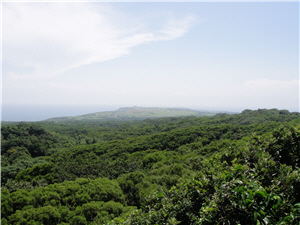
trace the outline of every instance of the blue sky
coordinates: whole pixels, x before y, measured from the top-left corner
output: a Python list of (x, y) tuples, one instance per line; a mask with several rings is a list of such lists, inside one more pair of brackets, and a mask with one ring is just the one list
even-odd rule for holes
[(39, 2), (30, 3), (18, 2), (2, 2), (2, 64), (2, 104), (18, 105), (23, 104), (98, 106), (106, 105), (119, 107), (126, 106), (165, 107), (185, 107), (194, 109), (240, 111), (244, 109), (270, 108), (287, 109), (291, 111), (299, 111), (299, 3), (295, 2), (120, 2), (113, 3), (101, 2)]

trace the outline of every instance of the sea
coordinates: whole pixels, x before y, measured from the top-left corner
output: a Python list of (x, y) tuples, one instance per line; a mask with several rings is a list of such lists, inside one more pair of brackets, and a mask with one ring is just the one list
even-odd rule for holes
[(1, 121), (28, 121), (26, 122), (33, 121), (40, 121), (55, 117), (76, 116), (92, 113), (99, 112), (109, 111), (113, 111), (124, 106), (108, 106), (86, 105), (10, 105), (6, 104), (1, 106)]

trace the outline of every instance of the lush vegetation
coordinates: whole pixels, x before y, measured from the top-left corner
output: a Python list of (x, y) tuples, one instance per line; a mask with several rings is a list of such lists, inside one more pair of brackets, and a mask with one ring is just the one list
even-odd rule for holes
[(138, 121), (70, 121), (58, 122), (48, 121), (33, 123), (21, 123), (2, 125), (1, 132), (2, 149), (1, 162), (1, 180), (2, 184), (1, 205), (2, 224), (204, 224), (300, 224), (300, 113), (291, 113), (285, 110), (260, 110), (245, 110), (237, 115), (220, 114), (210, 117), (180, 117), (153, 119)]

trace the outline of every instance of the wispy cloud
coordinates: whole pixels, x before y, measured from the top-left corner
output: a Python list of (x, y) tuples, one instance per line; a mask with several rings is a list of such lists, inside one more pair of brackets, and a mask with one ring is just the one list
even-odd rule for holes
[(97, 62), (101, 62), (116, 58), (130, 53), (131, 48), (144, 43), (156, 41), (171, 40), (179, 37), (183, 35), (194, 25), (196, 20), (194, 16), (189, 15), (180, 18), (172, 17), (162, 17), (160, 22), (164, 25), (157, 31), (133, 22), (139, 20), (140, 18), (131, 19), (129, 15), (116, 11), (110, 4), (92, 3), (9, 3), (5, 2), (3, 6), (3, 59), (13, 65), (26, 68), (31, 67), (30, 72), (10, 71), (7, 72), (11, 78), (18, 79), (34, 79), (39, 78), (52, 77), (74, 68)]

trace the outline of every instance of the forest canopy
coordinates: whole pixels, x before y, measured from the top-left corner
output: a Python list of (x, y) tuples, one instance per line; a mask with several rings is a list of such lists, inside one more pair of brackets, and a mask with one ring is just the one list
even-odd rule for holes
[(204, 224), (256, 224), (300, 224), (300, 113), (292, 113), (286, 110), (265, 109), (245, 110), (239, 114), (230, 114), (222, 113), (211, 116), (196, 117), (192, 116), (124, 121), (50, 121), (3, 124), (1, 130), (1, 224)]

